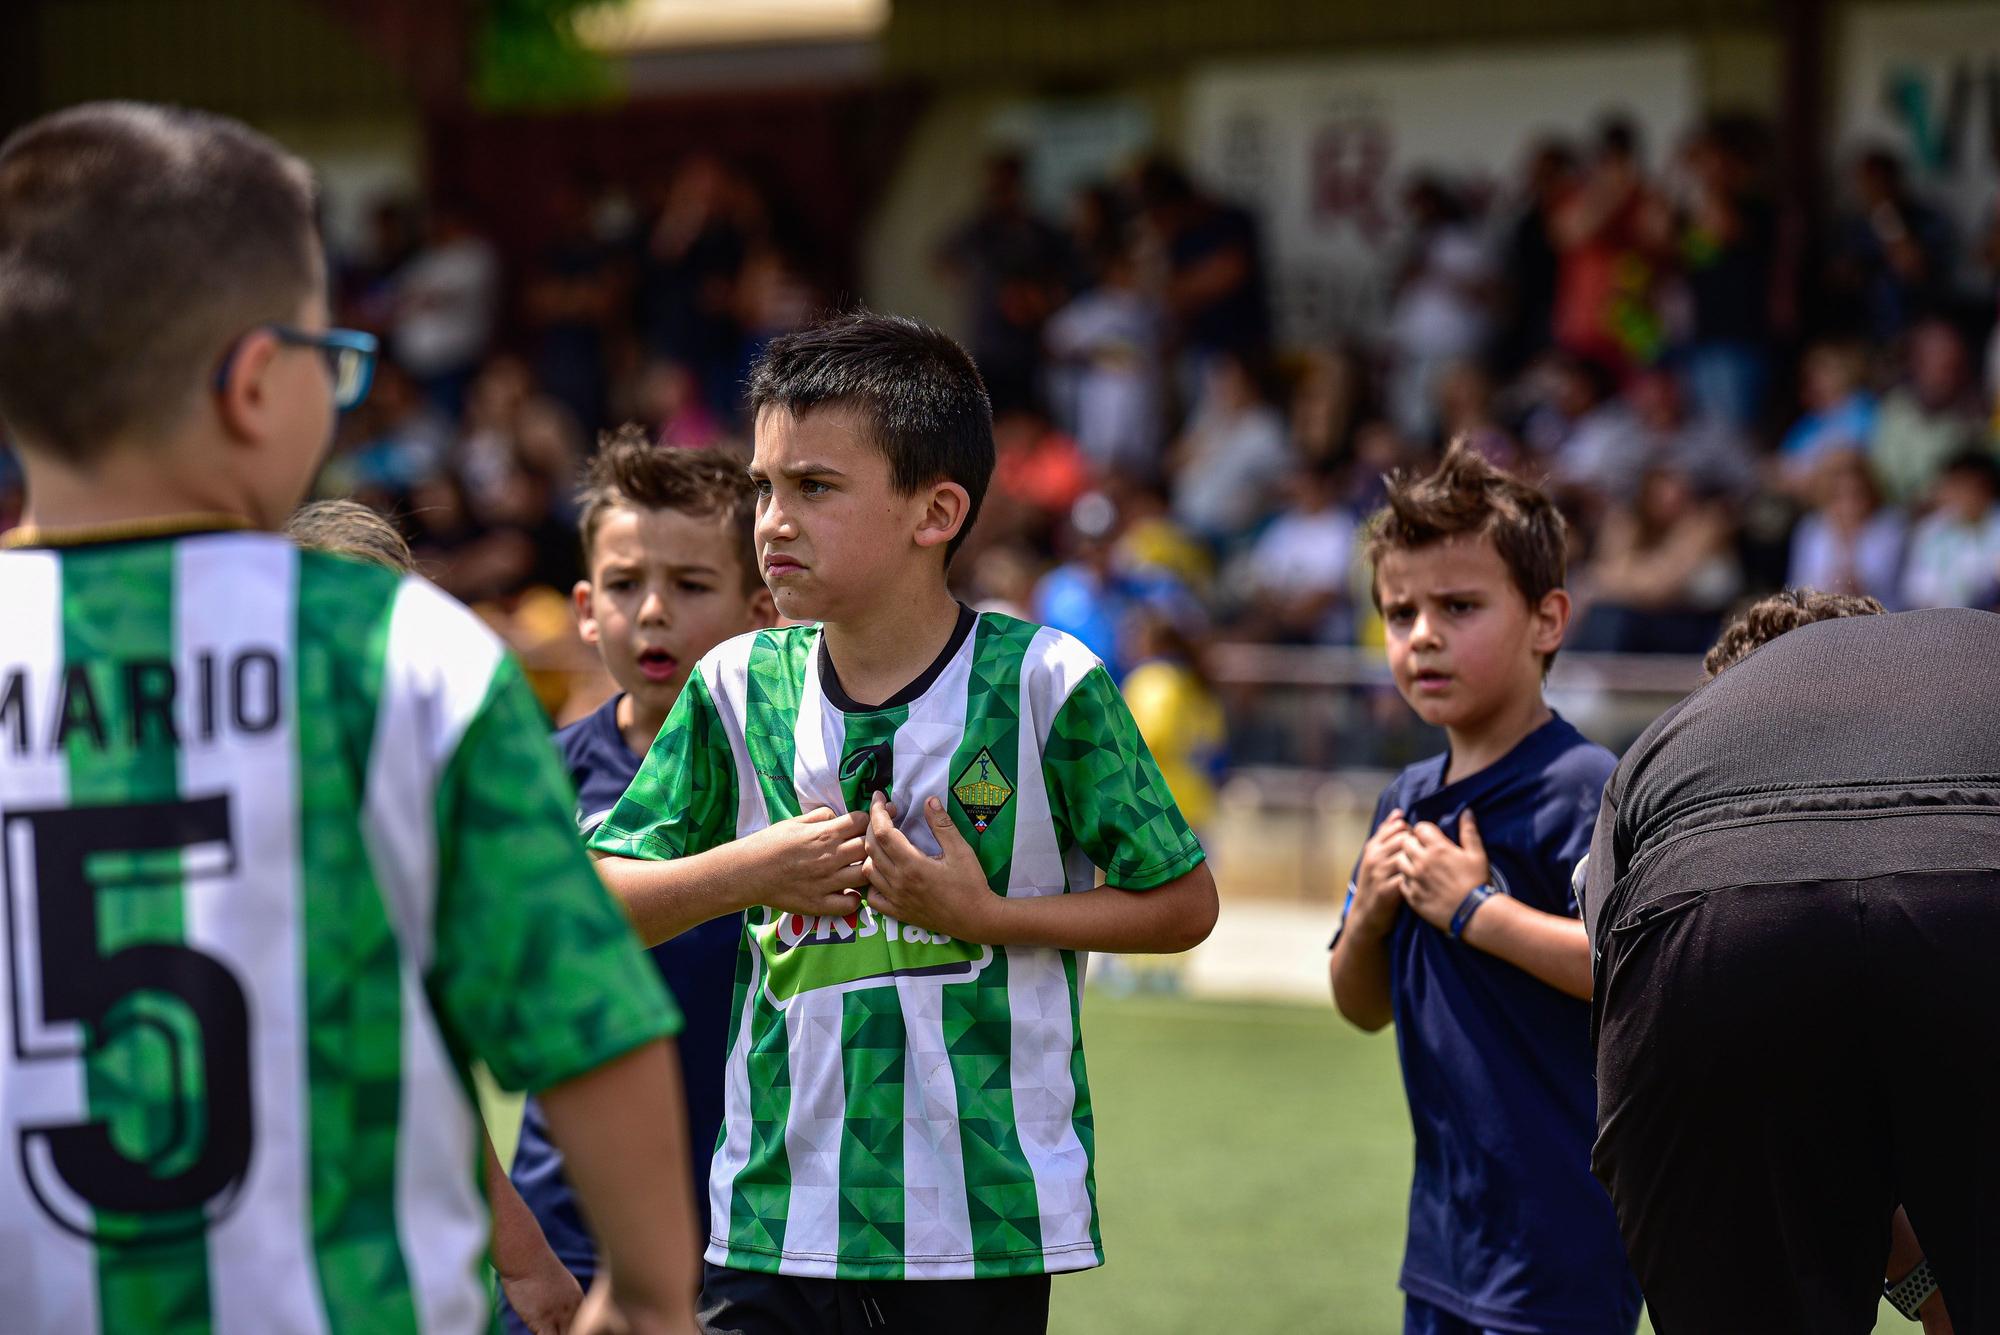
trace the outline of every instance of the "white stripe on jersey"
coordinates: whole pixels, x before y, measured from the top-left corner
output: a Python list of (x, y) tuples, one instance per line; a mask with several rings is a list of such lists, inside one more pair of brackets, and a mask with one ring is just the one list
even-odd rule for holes
[[(846, 1102), (841, 1040), (844, 993), (831, 988), (803, 992), (788, 1003), (784, 1013), (793, 1097), (783, 1137), (792, 1180), (783, 1248), (788, 1264), (786, 1273), (834, 1278), (839, 1247), (840, 1161)], [(802, 1258), (803, 1264), (792, 1267), (792, 1258)]]
[[(792, 1184), (783, 1247), (787, 1257), (811, 1258), (797, 1273), (833, 1277), (839, 1248), (840, 1153), (847, 1101), (841, 1047), (844, 992), (835, 988), (803, 992), (786, 1004), (785, 1019), (792, 1094), (784, 1138)], [(845, 736), (845, 716), (826, 702), (815, 661), (807, 659), (794, 735), (794, 787), (802, 813), (824, 805), (839, 813), (846, 808), (836, 777)], [(823, 1258), (824, 1269), (813, 1264)]]
[[(743, 730), (747, 709), (749, 659), (756, 637), (750, 634), (724, 643), (702, 665), (703, 676), (731, 749), (736, 766), (737, 806), (736, 828), (738, 838), (772, 824), (777, 814), (770, 812), (750, 758)], [(724, 699), (734, 702), (733, 707), (723, 707)]]
[[(81, 1057), (21, 1062), (16, 1039), (25, 1034), (81, 1052), (81, 1027), (71, 1023), (49, 1030), (39, 1023), (41, 986), (30, 831), (12, 827), (0, 852), (0, 877), (12, 917), (4, 938), (13, 958), (0, 961), (0, 976), (12, 981), (0, 991), (0, 1129), (11, 1143), (23, 1125), (62, 1125), (88, 1119), (84, 1067)], [(29, 1330), (98, 1331), (99, 1325), (94, 1249), (89, 1242), (52, 1226), (33, 1199), (14, 1143), (0, 1146), (0, 1287), (8, 1322)], [(53, 720), (64, 662), (60, 558), (51, 552), (0, 554), (0, 607), (6, 608), (6, 630), (0, 638), (0, 678), (20, 668), (43, 698), (26, 702), (30, 720)], [(61, 752), (45, 748), (46, 737), (31, 736), (29, 750), (0, 764), (0, 813), (66, 806), (69, 770)]]
[[(725, 1066), (725, 1109), (723, 1138), (712, 1160), (709, 1186), (711, 1209), (711, 1246), (705, 1258), (715, 1264), (725, 1263), (735, 1179), (748, 1164), (752, 1118), (747, 1063), (758, 991), (763, 983), (763, 963), (760, 951), (750, 949), (752, 972)], [(741, 838), (773, 823), (742, 732), (747, 711), (748, 662), (757, 637), (753, 634), (735, 638), (714, 649), (697, 665), (728, 739), (736, 772), (737, 803), (736, 838)], [(749, 910), (740, 929), (747, 932), (749, 916), (761, 910)]]
[[(1068, 978), (1058, 949), (1015, 947), (1008, 949), (1008, 1006), (1011, 1023), (1011, 1086), (1016, 1126), (1036, 1184), (1045, 1266), (1050, 1272), (1086, 1268), (1098, 1263), (1090, 1234), (1092, 1210), (1085, 1177), (1089, 1161), (1072, 1123), (1077, 1096), (1070, 1064), (1075, 1038)], [(1009, 897), (1035, 897), (1091, 888), (1089, 881), (1074, 887), (1057, 842), (1041, 757), (1058, 710), (1098, 661), (1078, 641), (1043, 627), (1030, 644), (1022, 666), (1013, 871)], [(1084, 962), (1078, 952), (1079, 987)]]
[(422, 984), (432, 958), (437, 864), (434, 815), (438, 780), (484, 700), (503, 653), (498, 641), (471, 612), (425, 581), (410, 577), (400, 586), (391, 615), (375, 737), (369, 763), (364, 825), (371, 858), (401, 940), (401, 1082), (396, 1163), (396, 1220), (420, 1331), (451, 1332), (475, 1330), (488, 1306), (482, 1269), (489, 1230), (487, 1208), (479, 1189), (480, 1127), (475, 1109), (462, 1091)]
[[(928, 979), (898, 979), (897, 986), (905, 1027), (903, 1158), (905, 1193), (903, 1246), (907, 1270), (928, 1279), (967, 1278), (974, 1276), (973, 1246), (955, 1082), (943, 1031), (943, 988)], [(940, 849), (922, 803), (932, 793), (947, 799), (952, 778), (949, 769), (964, 731), (968, 689), (977, 633), (967, 639), (929, 691), (910, 706), (909, 718), (895, 736), (893, 774), (901, 829), (920, 850), (935, 856)], [(928, 1261), (920, 1258), (963, 1258), (956, 1261)]]
[(310, 1130), (302, 932), (306, 917), (299, 861), (296, 642), (297, 550), (266, 536), (232, 534), (184, 541), (176, 546), (174, 659), (181, 682), (195, 681), (198, 654), (226, 663), (249, 648), (269, 648), (279, 655), (284, 727), (257, 734), (226, 728), (204, 742), (196, 725), (194, 691), (179, 692), (179, 790), (184, 799), (228, 794), (234, 858), (215, 875), (198, 874), (196, 849), (185, 853), (184, 936), (190, 946), (217, 959), (250, 985), (245, 987), (251, 1040), (252, 1152), (246, 1176), (230, 1213), (208, 1231), (207, 1248), (214, 1335), (310, 1334), (327, 1329), (312, 1234), (310, 1195)]
[(838, 774), (845, 743), (846, 715), (826, 699), (815, 652), (808, 655), (800, 685), (800, 701), (795, 723), (793, 784), (801, 814), (823, 806), (839, 814), (847, 809)]

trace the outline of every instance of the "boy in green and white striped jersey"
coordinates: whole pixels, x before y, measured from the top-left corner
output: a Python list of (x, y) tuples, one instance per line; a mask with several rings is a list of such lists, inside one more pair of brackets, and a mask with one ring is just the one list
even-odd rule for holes
[(722, 914), (744, 913), (721, 1140), (712, 1167), (703, 1322), (736, 1335), (807, 1331), (1020, 1332), (1046, 1328), (1049, 1275), (1102, 1263), (1092, 1167), (1093, 1122), (1080, 1033), (1082, 952), (1186, 950), (1212, 929), (1217, 899), (1204, 859), (1106, 671), (1082, 644), (1054, 630), (961, 607), (948, 591), (947, 562), (974, 520), (994, 463), (989, 407), (972, 361), (947, 337), (911, 320), (860, 314), (776, 339), (751, 375), (760, 561), (780, 613), (804, 624), (728, 640), (701, 659), (633, 785), (591, 839), (602, 872), (650, 942)]
[(91, 104), (37, 120), (0, 146), (0, 407), (28, 472), (29, 520), (0, 556), (0, 1325), (12, 1335), (335, 1335), (356, 1331), (467, 1335), (489, 1328), (479, 1130), (466, 1063), (482, 1058), (505, 1085), (537, 1089), (613, 1258), (619, 1302), (644, 1330), (692, 1332), (695, 1259), (670, 1035), (676, 1014), (574, 837), (564, 786), (521, 672), (470, 613), (421, 580), (298, 547), (276, 533), (322, 459), (336, 411), (364, 395), (374, 352), (368, 336), (328, 329), (310, 173), (271, 142), (221, 117), (134, 104)]

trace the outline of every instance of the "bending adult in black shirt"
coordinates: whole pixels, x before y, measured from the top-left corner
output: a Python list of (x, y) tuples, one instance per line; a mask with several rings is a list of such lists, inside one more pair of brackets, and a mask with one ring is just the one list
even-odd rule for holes
[(1606, 790), (1582, 896), (1593, 947), (1600, 1114), (1594, 1167), (1612, 1195), (1632, 1261), (1661, 1334), (1753, 1330), (1763, 1335), (1859, 1335), (1872, 1329), (1897, 1203), (1906, 1207), (1959, 1335), (2000, 1329), (2000, 1157), (1991, 1140), (2000, 1102), (2000, 989), (1991, 981), (2000, 946), (2000, 693), (1991, 688), (2000, 653), (2000, 616), (1960, 609), (1828, 621), (1795, 629), (1752, 653), (1669, 711), (1630, 749)]

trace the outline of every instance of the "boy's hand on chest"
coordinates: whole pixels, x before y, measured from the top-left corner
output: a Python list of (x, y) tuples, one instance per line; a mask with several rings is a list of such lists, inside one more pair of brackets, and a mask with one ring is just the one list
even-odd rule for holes
[(1400, 834), (1389, 856), (1389, 866), (1399, 877), (1403, 899), (1413, 911), (1432, 925), (1448, 931), (1453, 917), (1467, 894), (1491, 878), (1490, 866), (1473, 812), (1468, 807), (1459, 820), (1460, 841), (1453, 841), (1435, 822), (1421, 821)]
[(866, 857), (861, 866), (868, 883), (866, 894), (870, 907), (899, 921), (971, 943), (993, 944), (993, 919), (1006, 901), (992, 892), (977, 854), (958, 830), (942, 800), (933, 797), (925, 804), (925, 818), (942, 851), (935, 858), (915, 846), (895, 825), (896, 809), (879, 791), (871, 798), (865, 839)]

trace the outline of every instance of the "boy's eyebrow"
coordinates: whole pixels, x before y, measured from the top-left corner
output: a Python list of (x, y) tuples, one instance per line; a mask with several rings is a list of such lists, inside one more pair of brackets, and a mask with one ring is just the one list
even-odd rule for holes
[[(829, 465), (808, 460), (784, 465), (776, 470), (785, 477), (795, 479), (811, 476), (834, 477), (845, 476), (840, 470)], [(753, 464), (749, 468), (749, 474), (754, 479), (760, 478), (766, 475), (766, 471)]]
[[(717, 574), (721, 568), (717, 565), (703, 562), (670, 562), (665, 565), (666, 570), (677, 573), (694, 573)], [(604, 576), (633, 573), (643, 569), (643, 564), (617, 561), (606, 561), (603, 571)]]

